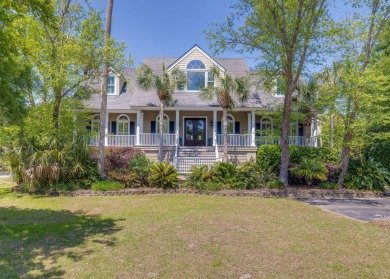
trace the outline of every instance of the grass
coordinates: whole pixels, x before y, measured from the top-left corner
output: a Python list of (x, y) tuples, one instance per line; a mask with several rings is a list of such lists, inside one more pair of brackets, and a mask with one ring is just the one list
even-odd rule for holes
[(116, 181), (113, 181), (106, 180), (102, 181), (94, 182), (92, 185), (92, 190), (101, 191), (119, 190), (124, 188), (124, 186), (123, 184)]
[(63, 278), (229, 278), (325, 278), (390, 278), (390, 231), (368, 223), (351, 220), (293, 200), (246, 197), (229, 197), (186, 195), (160, 195), (93, 197), (60, 197), (50, 198), (15, 194), (10, 191), (11, 184), (0, 181), (0, 278), (58, 277)]

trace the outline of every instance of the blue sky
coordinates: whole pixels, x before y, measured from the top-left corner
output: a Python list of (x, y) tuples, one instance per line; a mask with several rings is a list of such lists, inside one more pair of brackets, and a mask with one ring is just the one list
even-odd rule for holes
[[(112, 35), (117, 41), (125, 42), (128, 47), (127, 54), (131, 54), (134, 60), (134, 65), (139, 65), (145, 57), (179, 57), (196, 43), (212, 56), (213, 52), (209, 47), (209, 43), (206, 39), (203, 30), (210, 29), (209, 23), (223, 21), (231, 13), (230, 4), (235, 1), (227, 0), (139, 0), (134, 1), (126, 0), (114, 0)], [(350, 9), (343, 4), (343, 1), (337, 0), (330, 0), (330, 12), (335, 19), (339, 19), (351, 13)], [(237, 54), (233, 52), (226, 52), (218, 57), (245, 57), (249, 67), (255, 67), (255, 62), (250, 55), (241, 54)], [(99, 9), (106, 9), (107, 0), (91, 0), (93, 6)]]

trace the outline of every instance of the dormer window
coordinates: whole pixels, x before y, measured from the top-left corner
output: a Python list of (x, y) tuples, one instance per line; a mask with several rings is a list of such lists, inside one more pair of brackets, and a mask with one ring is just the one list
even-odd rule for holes
[(187, 64), (187, 90), (192, 91), (199, 91), (207, 85), (205, 85), (206, 75), (206, 68), (204, 64), (204, 63), (199, 60), (193, 60)]
[(112, 95), (116, 94), (115, 93), (115, 76), (109, 76), (108, 79), (107, 94)]

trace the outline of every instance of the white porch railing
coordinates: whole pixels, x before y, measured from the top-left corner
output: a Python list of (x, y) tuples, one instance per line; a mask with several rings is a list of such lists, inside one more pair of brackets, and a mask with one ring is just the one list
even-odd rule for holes
[(134, 146), (136, 142), (136, 136), (134, 135), (108, 135), (107, 137), (108, 141), (107, 139), (108, 146)]
[(158, 146), (159, 144), (159, 135), (154, 133), (140, 133), (140, 145), (145, 146)]
[(101, 136), (97, 135), (93, 135), (95, 136), (90, 136), (89, 139), (89, 145), (92, 146), (99, 146), (99, 137)]
[[(228, 142), (228, 146), (251, 146), (252, 144), (252, 138), (251, 134), (228, 134), (227, 137)], [(223, 136), (222, 134), (218, 134), (217, 137), (217, 145), (223, 146)]]
[[(319, 137), (315, 137), (295, 136), (289, 136), (289, 145), (294, 146), (300, 146), (319, 147), (320, 145), (320, 139)], [(256, 142), (257, 146), (265, 145), (270, 144), (280, 144), (280, 137), (263, 137), (259, 136), (257, 137), (256, 138)]]
[(177, 164), (178, 172), (182, 174), (190, 173), (191, 168), (194, 166), (212, 165), (222, 160), (218, 158), (197, 157), (177, 157)]
[(163, 134), (163, 146), (175, 146), (176, 144), (176, 134)]

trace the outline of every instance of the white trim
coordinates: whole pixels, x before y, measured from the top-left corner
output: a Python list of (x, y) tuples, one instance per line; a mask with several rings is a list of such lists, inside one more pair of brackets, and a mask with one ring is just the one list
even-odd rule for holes
[(216, 66), (224, 73), (226, 70), (225, 68), (216, 61), (213, 59), (206, 53), (197, 45), (196, 45), (193, 47), (169, 66), (167, 69), (168, 72), (177, 66), (180, 62), (186, 58), (193, 52), (196, 50), (197, 50), (203, 55)]
[[(91, 132), (100, 132), (100, 114), (95, 114), (91, 119)], [(94, 122), (98, 123), (97, 128), (98, 126), (98, 131), (96, 131), (92, 128), (94, 128)]]
[[(117, 123), (117, 129), (116, 134), (119, 135), (130, 135), (130, 117), (128, 115), (124, 114), (120, 114), (116, 119)], [(120, 127), (119, 123), (126, 123), (127, 121), (128, 129), (128, 134), (120, 134), (119, 127)], [(128, 121), (120, 120), (119, 119), (124, 116), (128, 119), (126, 120)]]
[[(168, 122), (168, 132), (164, 132), (163, 130), (163, 134), (169, 134), (170, 123), (170, 119), (168, 115), (164, 113), (163, 114), (163, 123), (165, 118), (166, 118)], [(156, 134), (159, 134), (159, 130), (158, 130), (160, 125), (159, 124), (159, 120), (158, 120), (160, 116), (160, 115), (159, 113), (156, 117), (155, 122), (156, 120)]]
[(206, 119), (205, 127), (206, 131), (205, 136), (205, 146), (208, 146), (208, 117), (206, 116), (189, 116), (185, 115), (187, 116), (183, 116), (182, 130), (183, 142), (183, 146), (187, 146), (185, 144), (185, 118), (201, 118)]

